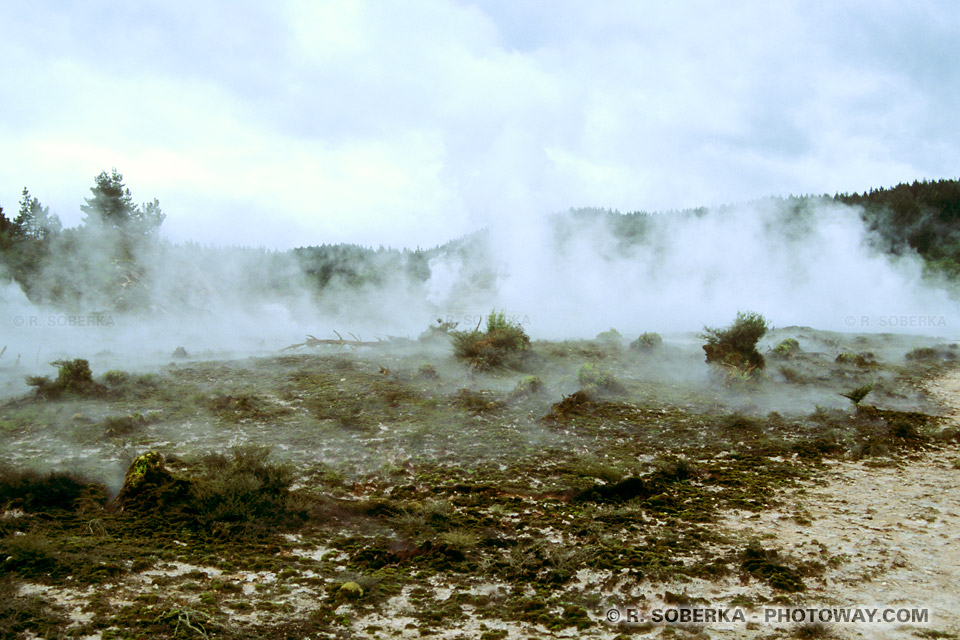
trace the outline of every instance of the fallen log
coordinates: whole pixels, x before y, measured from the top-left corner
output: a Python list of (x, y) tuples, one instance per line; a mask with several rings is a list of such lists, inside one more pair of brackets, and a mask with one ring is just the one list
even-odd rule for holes
[(364, 341), (352, 333), (348, 334), (354, 339), (349, 340), (345, 339), (336, 330), (332, 331), (337, 335), (337, 339), (319, 339), (312, 335), (307, 334), (304, 342), (291, 345), (284, 347), (281, 351), (305, 347), (332, 346), (336, 346), (340, 347), (347, 346), (355, 347), (366, 346), (378, 346), (384, 344), (383, 340), (378, 340), (374, 342)]

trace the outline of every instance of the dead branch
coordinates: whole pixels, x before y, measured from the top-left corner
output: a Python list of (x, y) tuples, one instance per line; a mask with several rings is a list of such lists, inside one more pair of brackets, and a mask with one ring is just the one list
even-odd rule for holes
[(302, 347), (335, 346), (341, 347), (346, 346), (354, 347), (367, 346), (375, 346), (385, 344), (379, 340), (375, 342), (364, 342), (352, 334), (348, 334), (355, 338), (351, 340), (344, 339), (338, 331), (332, 330), (338, 337), (337, 339), (319, 339), (307, 333), (306, 339), (304, 342), (291, 345), (284, 347), (281, 351), (301, 348)]

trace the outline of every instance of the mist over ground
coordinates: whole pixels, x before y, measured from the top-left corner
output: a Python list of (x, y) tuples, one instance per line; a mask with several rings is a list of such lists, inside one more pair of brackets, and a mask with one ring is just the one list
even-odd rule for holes
[[(63, 231), (71, 236), (45, 255), (27, 294), (13, 281), (0, 288), (6, 353), (0, 364), (18, 363), (19, 370), (48, 373), (50, 360), (86, 356), (97, 366), (134, 368), (168, 360), (179, 346), (192, 357), (212, 358), (274, 353), (311, 335), (324, 339), (352, 335), (366, 341), (416, 337), (437, 320), (458, 323), (458, 329), (471, 329), (493, 309), (502, 310), (536, 339), (586, 339), (613, 327), (629, 338), (646, 331), (658, 331), (679, 342), (696, 342), (693, 332), (729, 323), (739, 310), (758, 310), (776, 327), (797, 326), (852, 333), (907, 333), (944, 337), (956, 335), (957, 304), (945, 283), (925, 276), (924, 261), (914, 250), (884, 251), (877, 229), (868, 228), (863, 209), (826, 198), (771, 198), (738, 205), (656, 214), (622, 214), (596, 209), (579, 209), (557, 214), (501, 216), (489, 228), (425, 251), (368, 250), (347, 245), (278, 251), (176, 244), (157, 238), (140, 239), (129, 248), (118, 236), (82, 227)], [(126, 248), (133, 254), (118, 259)]]

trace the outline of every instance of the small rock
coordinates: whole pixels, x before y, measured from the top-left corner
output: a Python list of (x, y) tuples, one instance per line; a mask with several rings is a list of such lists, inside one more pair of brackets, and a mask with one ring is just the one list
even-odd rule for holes
[(337, 592), (338, 596), (346, 599), (353, 600), (358, 599), (363, 596), (364, 592), (362, 587), (357, 583), (353, 581), (349, 581), (340, 586)]

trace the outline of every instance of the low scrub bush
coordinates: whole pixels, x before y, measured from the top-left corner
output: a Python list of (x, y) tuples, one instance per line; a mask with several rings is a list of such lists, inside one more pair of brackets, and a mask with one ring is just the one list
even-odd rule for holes
[(302, 520), (302, 513), (292, 508), (290, 489), (293, 481), (293, 468), (287, 465), (269, 463), (269, 448), (243, 445), (234, 449), (230, 455), (212, 454), (203, 458), (193, 474), (186, 476), (170, 471), (160, 453), (148, 452), (136, 458), (128, 469), (117, 502), (120, 510), (141, 518), (159, 516), (172, 526), (184, 526), (215, 537), (232, 538), (262, 538)]
[(614, 348), (620, 348), (623, 342), (623, 338), (619, 331), (614, 328), (610, 328), (609, 330), (602, 332), (596, 336), (596, 341), (603, 345)]
[(838, 394), (848, 399), (853, 403), (855, 407), (859, 407), (861, 401), (873, 390), (874, 386), (872, 383), (868, 383), (852, 390)]
[(213, 454), (203, 459), (201, 476), (192, 480), (190, 489), (192, 506), (196, 511), (198, 522), (212, 533), (223, 536), (260, 537), (291, 521), (295, 517), (288, 508), (289, 490), (294, 478), (291, 466), (268, 463), (269, 448), (253, 446), (235, 448), (231, 455)]
[(662, 337), (657, 332), (647, 332), (640, 335), (637, 339), (630, 343), (630, 349), (634, 351), (645, 352), (649, 352), (657, 350), (661, 348), (663, 343)]
[[(955, 360), (957, 356), (955, 350), (951, 348), (933, 347), (918, 347), (905, 354), (906, 360), (913, 362), (934, 362), (940, 360)], [(950, 346), (955, 348), (955, 345)]]
[(769, 328), (766, 319), (757, 312), (739, 312), (734, 322), (728, 327), (723, 329), (706, 327), (700, 337), (707, 340), (703, 347), (708, 363), (724, 365), (749, 374), (762, 370), (765, 366), (764, 358), (757, 349), (757, 343), (765, 335)]
[(52, 379), (48, 376), (30, 376), (26, 378), (27, 384), (35, 388), (37, 394), (43, 397), (51, 399), (66, 395), (94, 396), (101, 395), (107, 390), (104, 386), (94, 381), (89, 363), (86, 359), (74, 359), (72, 360), (56, 360), (50, 364), (58, 368), (58, 375), (56, 379)]
[(509, 394), (509, 398), (513, 399), (531, 396), (541, 393), (543, 390), (543, 382), (539, 377), (530, 375), (522, 378), (518, 381), (516, 388)]
[(619, 393), (624, 391), (623, 385), (617, 380), (613, 374), (597, 365), (592, 363), (586, 363), (578, 370), (578, 381), (583, 388), (590, 389), (595, 389), (604, 393)]
[(842, 352), (835, 359), (835, 363), (853, 365), (862, 368), (868, 368), (876, 364), (874, 354), (870, 352), (861, 353), (847, 352)]
[(104, 486), (72, 474), (57, 472), (43, 474), (30, 470), (20, 470), (4, 467), (0, 469), (0, 509), (18, 508), (28, 512), (56, 510), (74, 511), (87, 505), (102, 504), (106, 501), (107, 490)]
[(530, 344), (529, 337), (521, 326), (507, 319), (504, 313), (494, 311), (488, 315), (485, 331), (477, 329), (470, 331), (452, 331), (454, 354), (458, 359), (465, 361), (474, 369), (484, 371), (503, 367), (518, 368), (522, 363)]

